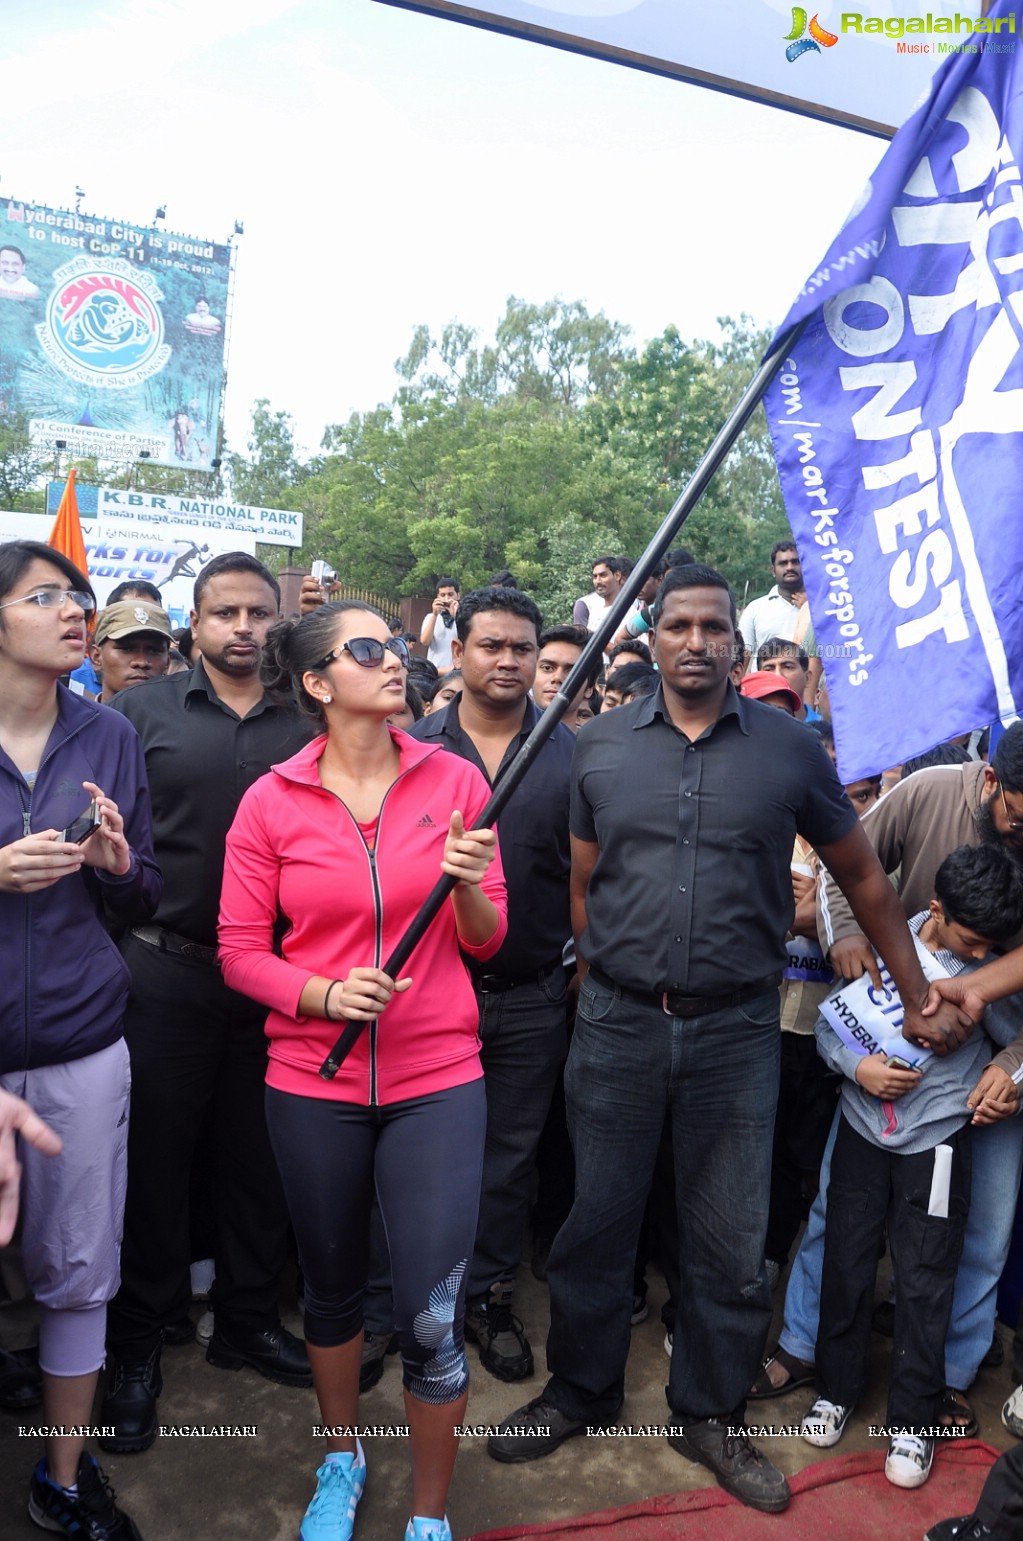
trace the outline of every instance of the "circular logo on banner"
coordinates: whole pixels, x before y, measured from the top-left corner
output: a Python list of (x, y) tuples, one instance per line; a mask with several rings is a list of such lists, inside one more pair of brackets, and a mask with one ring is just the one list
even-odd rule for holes
[(165, 343), (163, 317), (157, 301), (164, 296), (148, 273), (138, 272), (127, 260), (79, 257), (57, 270), (44, 321), (36, 330), (51, 363), (80, 383), (111, 388), (137, 386), (163, 367), (170, 355), (170, 347)]

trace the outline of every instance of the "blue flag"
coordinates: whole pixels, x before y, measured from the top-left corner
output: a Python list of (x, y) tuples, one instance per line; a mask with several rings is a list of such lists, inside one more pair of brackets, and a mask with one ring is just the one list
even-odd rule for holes
[(1023, 693), (1023, 59), (1022, 8), (997, 0), (986, 18), (991, 30), (949, 40), (962, 47), (939, 68), (928, 99), (898, 132), (844, 228), (794, 304), (779, 335), (809, 318), (764, 399), (785, 498), (828, 683), (842, 777), (846, 782), (882, 770), (955, 735), (996, 720), (1015, 721)]

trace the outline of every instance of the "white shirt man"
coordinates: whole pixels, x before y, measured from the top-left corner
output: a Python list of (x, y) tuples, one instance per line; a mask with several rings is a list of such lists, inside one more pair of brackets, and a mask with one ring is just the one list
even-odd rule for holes
[(40, 290), (25, 275), (25, 258), (19, 248), (10, 245), (0, 247), (0, 298), (15, 299), (21, 301), (39, 296)]
[(443, 675), (454, 667), (452, 660), (452, 643), (455, 638), (455, 619), (460, 595), (457, 583), (452, 578), (441, 578), (438, 582), (430, 611), (424, 619), (420, 634), (420, 643), (427, 648), (427, 659), (437, 667), (439, 674)]
[(768, 593), (753, 600), (744, 609), (739, 621), (739, 628), (750, 654), (751, 666), (764, 642), (773, 636), (791, 641), (804, 592), (799, 558), (793, 541), (777, 543), (772, 553), (771, 562), (775, 583)]

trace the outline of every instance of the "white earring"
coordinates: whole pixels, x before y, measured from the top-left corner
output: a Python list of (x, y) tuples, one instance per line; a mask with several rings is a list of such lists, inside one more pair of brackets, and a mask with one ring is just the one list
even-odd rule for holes
[(322, 698), (323, 704), (330, 704), (332, 701), (332, 694), (325, 694)]

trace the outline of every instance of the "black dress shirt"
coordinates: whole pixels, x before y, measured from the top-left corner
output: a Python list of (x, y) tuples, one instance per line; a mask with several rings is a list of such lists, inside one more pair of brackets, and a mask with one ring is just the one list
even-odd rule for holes
[(316, 726), (295, 707), (281, 708), (263, 700), (242, 719), (218, 698), (200, 659), (193, 670), (134, 686), (118, 694), (109, 705), (132, 721), (142, 741), (152, 801), (154, 846), (164, 877), (164, 893), (154, 923), (203, 945), (215, 947), (226, 837), (243, 793), (274, 764), (288, 759), (316, 735)]
[(728, 993), (784, 967), (785, 937), (795, 913), (790, 868), (796, 831), (817, 848), (838, 840), (856, 824), (856, 815), (817, 736), (778, 709), (739, 697), (730, 684), (719, 719), (693, 743), (673, 724), (664, 705), (663, 688), (584, 724), (577, 736), (573, 769), (571, 834), (601, 847), (587, 893), (587, 927), (580, 948), (588, 962), (628, 989), (704, 996)]
[[(571, 933), (569, 898), (570, 853), (569, 806), (573, 735), (560, 723), (539, 753), (500, 816), (497, 825), (508, 896), (508, 932), (502, 947), (481, 972), (520, 980), (559, 960)], [(432, 713), (413, 726), (412, 736), (424, 742), (436, 742), (477, 766), (489, 782), (489, 775), (470, 736), (460, 727), (458, 695), (443, 711)], [(506, 749), (493, 784), (497, 783), (540, 718), (538, 707), (527, 697), (522, 727)]]

